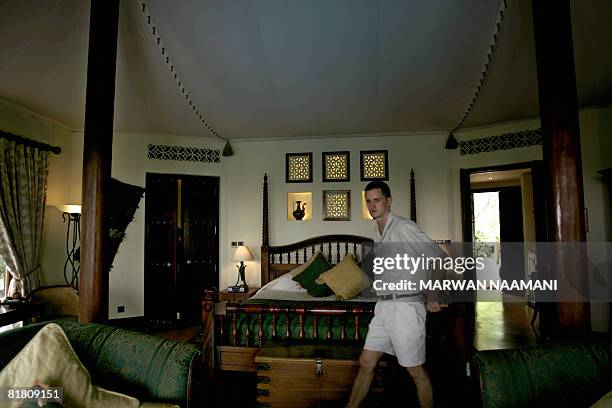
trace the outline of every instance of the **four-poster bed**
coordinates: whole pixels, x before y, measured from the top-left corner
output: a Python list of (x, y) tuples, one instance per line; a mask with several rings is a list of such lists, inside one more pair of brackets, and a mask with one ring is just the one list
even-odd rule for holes
[[(308, 389), (316, 389), (316, 400), (332, 400), (346, 397), (358, 366), (357, 360), (376, 304), (371, 298), (345, 301), (301, 299), (298, 295), (297, 300), (279, 300), (257, 296), (246, 303), (216, 303), (216, 292), (207, 292), (202, 303), (203, 335), (203, 358), (208, 380), (213, 380), (216, 370), (229, 371), (258, 372), (258, 402), (280, 405)], [(279, 246), (269, 245), (267, 176), (265, 176), (263, 190), (263, 211), (261, 261), (261, 280), (262, 288), (304, 263), (319, 250), (333, 264), (337, 264), (348, 254), (353, 254), (360, 260), (362, 243), (373, 242), (370, 238), (352, 235), (329, 235), (314, 237), (295, 243)], [(439, 345), (450, 346), (458, 361), (465, 362), (465, 355), (462, 310), (457, 307), (448, 307), (442, 312), (428, 316), (428, 347)], [(292, 381), (288, 384), (278, 383), (287, 367), (300, 367), (297, 362), (305, 359), (312, 362), (305, 365), (312, 368), (313, 379)], [(411, 218), (416, 218), (416, 202), (414, 194), (414, 172), (411, 176)], [(326, 376), (330, 369), (344, 379), (332, 386)]]

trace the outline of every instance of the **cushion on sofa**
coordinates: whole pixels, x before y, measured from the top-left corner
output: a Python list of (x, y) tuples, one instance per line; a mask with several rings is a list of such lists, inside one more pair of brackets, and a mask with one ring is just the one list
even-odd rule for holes
[(612, 408), (612, 391), (610, 391), (589, 408)]
[(66, 406), (75, 407), (102, 408), (107, 407), (130, 408), (139, 406), (139, 401), (135, 398), (98, 387), (92, 384), (90, 374), (78, 358), (63, 330), (56, 323), (51, 323), (42, 328), (0, 373), (0, 387), (31, 387), (41, 384), (63, 388), (63, 401)]

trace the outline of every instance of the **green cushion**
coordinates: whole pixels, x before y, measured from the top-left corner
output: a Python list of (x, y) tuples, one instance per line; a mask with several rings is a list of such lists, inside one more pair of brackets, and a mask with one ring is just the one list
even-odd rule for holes
[(320, 284), (316, 283), (316, 279), (323, 273), (330, 269), (331, 267), (328, 261), (327, 261), (322, 253), (318, 253), (309, 265), (298, 275), (293, 277), (293, 280), (297, 281), (303, 288), (307, 290), (310, 295), (317, 297), (324, 297), (332, 295), (333, 291), (325, 284)]

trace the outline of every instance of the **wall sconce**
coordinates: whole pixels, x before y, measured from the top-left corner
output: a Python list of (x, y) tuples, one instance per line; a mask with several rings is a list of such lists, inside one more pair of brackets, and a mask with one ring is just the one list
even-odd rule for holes
[(67, 226), (66, 241), (66, 252), (67, 258), (64, 265), (64, 277), (67, 284), (78, 290), (79, 287), (78, 278), (80, 267), (80, 227), (81, 205), (71, 205), (68, 204), (56, 206), (62, 212), (63, 222), (68, 222)]
[(228, 292), (248, 292), (248, 287), (245, 278), (245, 272), (246, 266), (245, 261), (250, 261), (254, 259), (248, 248), (245, 246), (238, 246), (235, 251), (232, 257), (232, 261), (236, 262), (240, 262), (240, 265), (236, 265), (239, 274), (237, 279), (236, 285), (228, 288)]

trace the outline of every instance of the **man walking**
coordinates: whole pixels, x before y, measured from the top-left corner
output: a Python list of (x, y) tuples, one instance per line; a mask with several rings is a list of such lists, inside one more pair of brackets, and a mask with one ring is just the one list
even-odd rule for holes
[[(380, 358), (385, 353), (397, 356), (398, 362), (401, 366), (405, 367), (415, 383), (420, 406), (424, 408), (431, 408), (433, 400), (431, 383), (425, 367), (425, 323), (427, 311), (436, 312), (441, 310), (438, 302), (428, 302), (424, 306), (424, 293), (416, 291), (377, 291), (378, 301), (375, 308), (375, 315), (370, 323), (365, 344), (359, 359), (360, 367), (351, 391), (348, 407), (358, 407), (368, 394), (374, 375), (374, 371)], [(437, 246), (415, 223), (391, 213), (391, 194), (389, 186), (384, 181), (372, 181), (365, 187), (365, 194), (368, 211), (376, 222), (376, 229), (374, 233), (374, 241), (380, 243), (406, 243), (408, 247), (425, 248), (425, 253), (411, 254), (417, 256), (445, 256)], [(407, 271), (392, 271), (396, 278)]]

